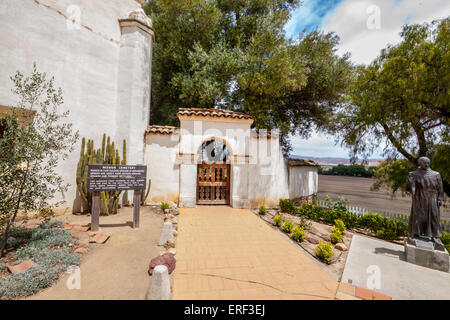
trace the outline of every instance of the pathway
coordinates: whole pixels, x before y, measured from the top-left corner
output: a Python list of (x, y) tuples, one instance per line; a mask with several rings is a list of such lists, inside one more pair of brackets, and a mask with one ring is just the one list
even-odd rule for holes
[(291, 299), (334, 299), (339, 283), (326, 271), (287, 239), (247, 209), (235, 209), (225, 206), (200, 206), (196, 208), (180, 208), (179, 223), (179, 233), (176, 246), (177, 254), (177, 266), (174, 273), (173, 299), (261, 299), (266, 300)]
[[(112, 237), (104, 244), (90, 244), (88, 253), (82, 257), (80, 268), (81, 282), (81, 288), (69, 290), (66, 283), (70, 275), (65, 274), (52, 286), (28, 298), (29, 299), (74, 299), (99, 300), (108, 299), (141, 300), (146, 299), (150, 278), (148, 274), (148, 266), (151, 259), (159, 255), (160, 249), (157, 245), (163, 223), (163, 216), (149, 207), (141, 207), (140, 229), (131, 229), (133, 213), (133, 208), (127, 207), (119, 210), (118, 215), (100, 216), (100, 232)], [(80, 216), (71, 215), (57, 218), (69, 223), (84, 225), (90, 222), (90, 217), (84, 215)], [(89, 232), (74, 232), (75, 236), (79, 238), (81, 245), (87, 246)]]

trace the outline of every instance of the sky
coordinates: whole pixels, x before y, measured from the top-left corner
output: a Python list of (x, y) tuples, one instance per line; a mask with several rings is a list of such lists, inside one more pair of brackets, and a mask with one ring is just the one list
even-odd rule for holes
[[(399, 35), (402, 25), (428, 22), (450, 16), (450, 1), (446, 0), (303, 0), (303, 5), (292, 12), (292, 16), (285, 28), (288, 37), (295, 39), (302, 30), (311, 30), (316, 28), (329, 32), (335, 32), (341, 39), (338, 54), (351, 53), (352, 61), (358, 64), (368, 64), (378, 56), (381, 50), (389, 44), (397, 44), (401, 39)], [(292, 136), (293, 154), (306, 156), (323, 157), (348, 157), (348, 151), (335, 144), (333, 137), (314, 133), (310, 139), (306, 140)], [(380, 148), (371, 158), (382, 159), (382, 152)]]

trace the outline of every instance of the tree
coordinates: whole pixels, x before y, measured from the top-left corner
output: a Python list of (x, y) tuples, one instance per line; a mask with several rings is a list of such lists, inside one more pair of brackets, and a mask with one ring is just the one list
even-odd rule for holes
[(416, 167), (418, 158), (422, 156), (430, 157), (434, 168), (442, 173), (445, 192), (449, 195), (449, 154), (450, 149), (449, 128), (450, 100), (449, 90), (450, 76), (450, 30), (450, 17), (430, 24), (414, 25), (405, 25), (401, 31), (402, 42), (382, 50), (381, 55), (366, 67), (359, 67), (357, 77), (351, 87), (349, 104), (336, 116), (334, 132), (339, 135), (342, 144), (350, 149), (354, 160), (360, 155), (366, 159), (383, 141), (385, 145), (384, 154), (388, 159), (375, 175), (379, 178), (378, 187), (385, 184), (394, 191), (405, 183), (408, 169)]
[(231, 1), (211, 0), (167, 1), (157, 0), (146, 3), (144, 8), (151, 18), (159, 36), (154, 48), (151, 123), (178, 125), (175, 115), (178, 107), (190, 107), (221, 108), (247, 112), (256, 117), (256, 126), (265, 129), (281, 129), (284, 150), (288, 153), (290, 146), (287, 138), (289, 133), (307, 136), (313, 128), (324, 128), (336, 107), (341, 103), (352, 73), (352, 66), (347, 56), (339, 57), (335, 54), (339, 38), (333, 34), (325, 34), (317, 30), (301, 34), (298, 39), (292, 40), (286, 38), (284, 27), (290, 17), (290, 12), (300, 4), (298, 0), (245, 0)]
[[(62, 179), (55, 170), (60, 160), (66, 159), (78, 137), (78, 132), (73, 132), (71, 123), (65, 123), (61, 120), (68, 116), (69, 111), (60, 113), (60, 109), (64, 102), (61, 89), (54, 89), (54, 79), (47, 80), (45, 73), (39, 73), (35, 63), (31, 76), (26, 77), (18, 71), (11, 79), (14, 84), (13, 92), (19, 97), (18, 108), (10, 114), (1, 116), (4, 127), (3, 133), (0, 137), (0, 224), (2, 230), (2, 239), (0, 253), (0, 257), (4, 254), (10, 228), (14, 223), (18, 213), (25, 213), (29, 211), (46, 212), (51, 205), (50, 202), (58, 191), (63, 192), (67, 190), (68, 185), (64, 184)], [(26, 110), (29, 118), (21, 123), (18, 110)]]

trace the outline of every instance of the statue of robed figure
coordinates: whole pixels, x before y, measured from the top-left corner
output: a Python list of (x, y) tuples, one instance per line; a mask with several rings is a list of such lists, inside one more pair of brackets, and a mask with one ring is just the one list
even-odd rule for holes
[(406, 190), (412, 194), (412, 204), (409, 222), (409, 238), (418, 238), (424, 236), (434, 242), (439, 243), (442, 236), (440, 214), (440, 207), (444, 198), (443, 183), (439, 172), (431, 170), (430, 165), (430, 159), (426, 157), (421, 157), (418, 161), (419, 169), (409, 173)]

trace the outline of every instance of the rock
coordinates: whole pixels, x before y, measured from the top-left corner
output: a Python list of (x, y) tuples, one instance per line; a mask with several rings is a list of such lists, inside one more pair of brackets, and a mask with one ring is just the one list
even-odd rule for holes
[(26, 260), (19, 264), (14, 266), (10, 265), (7, 265), (8, 270), (12, 273), (16, 273), (28, 270), (30, 268), (37, 265), (34, 261), (30, 260)]
[(178, 221), (176, 217), (172, 219), (171, 218), (171, 222), (174, 224), (178, 224)]
[(147, 295), (148, 300), (171, 300), (171, 293), (168, 267), (165, 265), (157, 265), (154, 269), (152, 277), (151, 277), (149, 289)]
[(86, 253), (86, 249), (81, 247), (80, 247), (76, 249), (75, 248), (74, 252), (82, 254), (85, 254)]
[(307, 240), (309, 242), (312, 244), (319, 244), (319, 242), (316, 238), (310, 237), (308, 237)]
[(173, 236), (176, 237), (178, 236), (178, 231), (174, 230), (173, 231)]
[(95, 243), (102, 244), (106, 242), (110, 237), (103, 234), (98, 234), (91, 238), (89, 242), (91, 243)]
[(164, 245), (168, 240), (173, 238), (173, 234), (172, 223), (169, 221), (165, 222), (164, 223), (158, 244), (159, 245)]
[(335, 248), (341, 251), (347, 251), (348, 249), (346, 245), (342, 243), (339, 243), (335, 245)]
[(86, 226), (83, 226), (73, 225), (71, 229), (75, 231), (85, 232), (89, 230), (90, 227)]
[(168, 253), (170, 253), (174, 255), (176, 255), (176, 249), (174, 248), (172, 248), (168, 250)]
[(92, 232), (88, 234), (89, 237), (93, 237), (97, 234), (94, 232)]
[(171, 274), (175, 268), (176, 264), (176, 260), (173, 253), (168, 252), (164, 253), (164, 254), (154, 258), (150, 261), (149, 268), (149, 274), (152, 275), (155, 267), (159, 265), (165, 265), (168, 269), (168, 273)]
[(171, 213), (175, 216), (178, 216), (179, 214), (179, 210), (178, 209), (174, 209), (173, 213)]
[(169, 239), (164, 245), (164, 246), (166, 249), (171, 248), (175, 248), (175, 246), (176, 244), (174, 239)]

